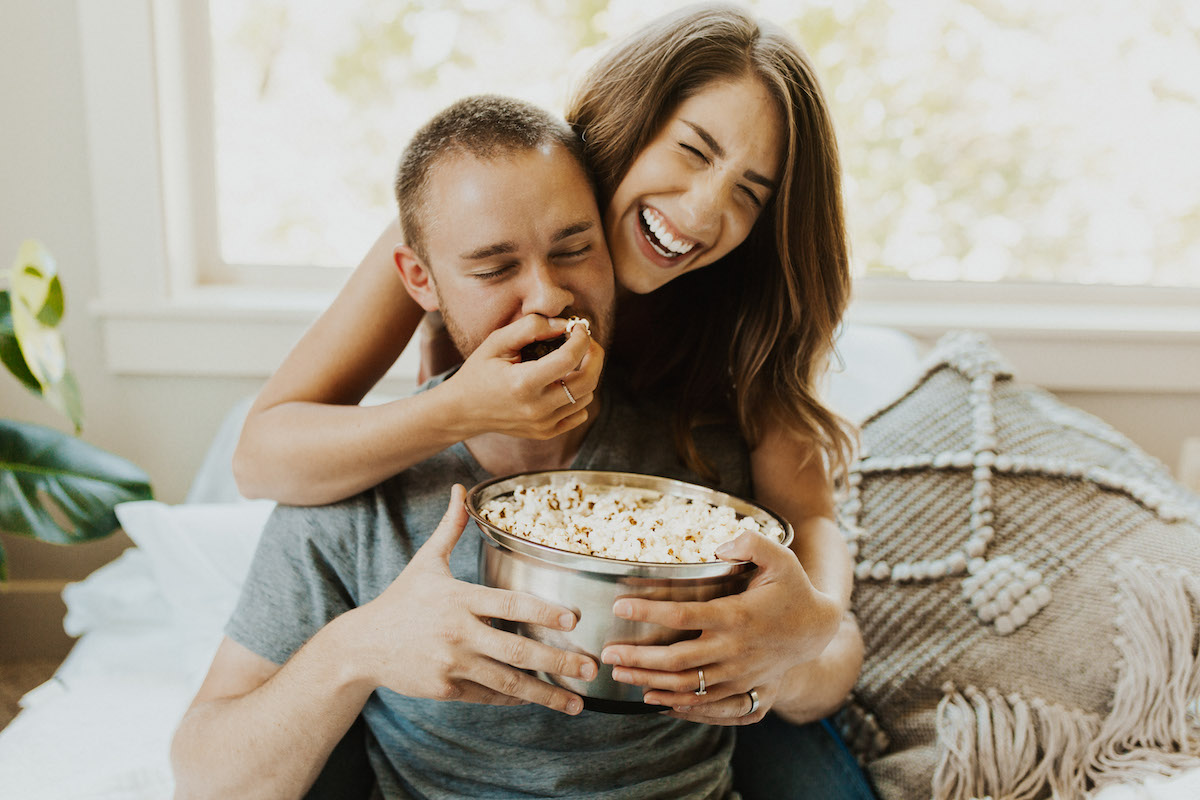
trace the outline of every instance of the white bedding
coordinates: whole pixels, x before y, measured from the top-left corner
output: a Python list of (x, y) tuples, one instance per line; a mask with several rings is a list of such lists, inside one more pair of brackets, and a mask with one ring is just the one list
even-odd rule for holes
[[(121, 524), (137, 546), (63, 593), (68, 612), (63, 624), (69, 634), (81, 637), (52, 680), (24, 696), (20, 715), (0, 735), (0, 796), (23, 800), (164, 800), (174, 791), (168, 761), (170, 735), (205, 674), (272, 503), (239, 498), (228, 466), (248, 400), (232, 410), (213, 443), (184, 504), (173, 507), (156, 502), (129, 503), (119, 508)], [(827, 394), (832, 404), (852, 419), (861, 419), (893, 398), (906, 384), (920, 360), (913, 340), (889, 330), (850, 326), (838, 346), (845, 366), (832, 374)], [(1143, 786), (1109, 787), (1096, 800), (1190, 800), (1200, 797), (1200, 770), (1169, 781), (1151, 781)]]
[(161, 800), (172, 796), (173, 786), (168, 759), (169, 738), (207, 671), (260, 531), (273, 504), (261, 501), (226, 504), (169, 506), (151, 501), (123, 505), (117, 510), (124, 529), (138, 545), (63, 592), (68, 611), (63, 626), (69, 634), (81, 637), (51, 680), (21, 698), (22, 713), (0, 734), (0, 796), (33, 800)]

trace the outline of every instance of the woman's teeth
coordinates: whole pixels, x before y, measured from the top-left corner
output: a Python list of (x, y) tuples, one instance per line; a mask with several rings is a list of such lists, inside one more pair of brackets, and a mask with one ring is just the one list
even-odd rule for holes
[(646, 229), (652, 233), (654, 237), (646, 237), (655, 250), (664, 257), (672, 258), (684, 255), (694, 248), (695, 242), (684, 242), (676, 238), (669, 233), (659, 216), (647, 208), (643, 208), (641, 214)]

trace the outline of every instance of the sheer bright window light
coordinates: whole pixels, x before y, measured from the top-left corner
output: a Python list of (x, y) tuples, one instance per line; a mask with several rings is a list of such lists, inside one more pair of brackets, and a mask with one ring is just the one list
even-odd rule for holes
[[(1184, 0), (1085, 1), (831, 0), (802, 3), (763, 0), (744, 4), (751, 12), (777, 22), (797, 38), (816, 64), (837, 124), (854, 261), (858, 275), (947, 281), (1200, 286), (1200, 5)], [(615, 0), (572, 3), (418, 0), (404, 4), (366, 0), (210, 0), (219, 253), (227, 264), (352, 266), (394, 213), (390, 179), (403, 144), (422, 121), (458, 97), (484, 91), (515, 95), (561, 111), (569, 88), (607, 43), (682, 2)]]

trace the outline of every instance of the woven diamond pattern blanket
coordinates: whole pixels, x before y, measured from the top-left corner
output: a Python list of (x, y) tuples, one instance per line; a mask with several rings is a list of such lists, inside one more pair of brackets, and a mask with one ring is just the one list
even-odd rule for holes
[(882, 798), (1077, 798), (1112, 782), (1166, 774), (1200, 764), (1200, 743), (1191, 710), (1200, 693), (1197, 612), (1200, 607), (1200, 499), (1173, 482), (1167, 470), (1106, 424), (1012, 378), (1012, 371), (982, 336), (956, 333), (940, 341), (912, 389), (864, 422), (862, 450), (839, 510), (856, 566), (855, 608), (866, 641), (867, 659), (851, 705), (840, 715), (844, 733), (866, 764)]

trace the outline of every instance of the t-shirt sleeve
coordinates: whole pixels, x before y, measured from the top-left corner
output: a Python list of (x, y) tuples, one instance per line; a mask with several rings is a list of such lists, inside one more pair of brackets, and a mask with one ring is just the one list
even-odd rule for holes
[(356, 531), (353, 523), (362, 517), (348, 513), (339, 505), (309, 508), (278, 505), (269, 518), (247, 575), (236, 607), (225, 628), (226, 636), (276, 664), (282, 665), (310, 638), (326, 624), (355, 605), (350, 588), (354, 582)]

